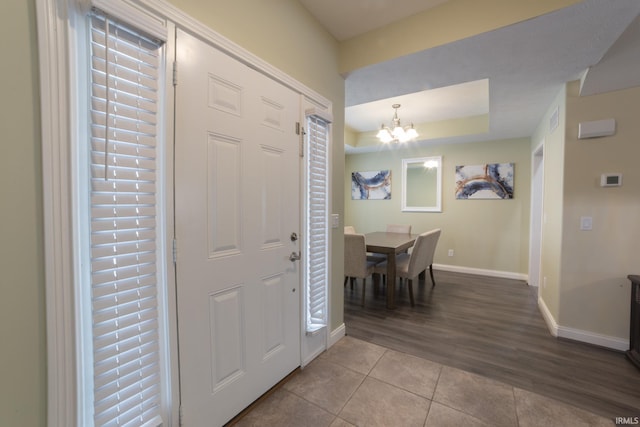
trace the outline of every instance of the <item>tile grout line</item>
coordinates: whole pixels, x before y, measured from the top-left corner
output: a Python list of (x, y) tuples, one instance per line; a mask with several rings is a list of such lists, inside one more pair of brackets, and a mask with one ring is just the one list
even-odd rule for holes
[[(384, 351), (372, 367), (368, 371), (364, 376), (362, 380), (354, 390), (349, 396), (341, 407), (336, 416), (337, 418), (341, 414), (344, 409), (366, 380), (369, 376), (369, 375), (375, 368), (383, 357), (389, 350), (383, 346)], [(352, 370), (354, 372), (361, 373), (348, 368), (343, 366), (344, 368)], [(341, 366), (343, 365), (338, 365)]]
[(511, 389), (514, 401), (514, 408), (516, 424), (516, 427), (518, 427), (520, 426), (520, 422), (518, 412), (518, 404), (515, 391), (515, 387), (511, 385)]

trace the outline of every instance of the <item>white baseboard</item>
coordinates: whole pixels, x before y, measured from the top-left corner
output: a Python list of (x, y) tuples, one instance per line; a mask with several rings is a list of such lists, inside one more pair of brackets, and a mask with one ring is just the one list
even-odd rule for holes
[(619, 351), (625, 351), (629, 349), (629, 340), (616, 337), (608, 336), (588, 331), (562, 326), (558, 324), (542, 299), (538, 297), (538, 305), (546, 324), (552, 336), (586, 343)]
[(495, 277), (512, 279), (528, 281), (528, 274), (493, 270), (475, 268), (440, 264), (433, 264), (434, 269), (438, 270), (462, 273)]
[(557, 338), (558, 334), (558, 325), (553, 316), (546, 305), (543, 299), (539, 297), (538, 300), (538, 306), (539, 308), (551, 335)]
[(558, 331), (558, 337), (574, 340), (620, 351), (625, 351), (629, 349), (629, 340), (616, 337), (608, 336), (588, 331), (580, 330), (568, 327), (559, 326)]
[(343, 323), (337, 328), (330, 332), (328, 339), (327, 348), (327, 349), (331, 347), (336, 343), (342, 338), (345, 336), (346, 330), (345, 324)]

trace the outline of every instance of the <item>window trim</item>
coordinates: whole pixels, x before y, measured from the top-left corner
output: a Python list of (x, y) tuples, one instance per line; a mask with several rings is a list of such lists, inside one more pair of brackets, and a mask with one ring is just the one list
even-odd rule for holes
[[(47, 425), (81, 425), (85, 416), (81, 410), (80, 395), (86, 395), (79, 370), (82, 365), (82, 327), (79, 321), (80, 313), (75, 302), (83, 300), (76, 283), (83, 276), (82, 257), (80, 242), (83, 219), (78, 217), (84, 183), (76, 166), (82, 164), (77, 157), (80, 153), (75, 146), (82, 136), (79, 118), (86, 114), (81, 98), (86, 77), (75, 68), (87, 60), (82, 37), (87, 8), (73, 0), (36, 0), (40, 73), (40, 92), (43, 190), (47, 357)], [(163, 374), (169, 382), (177, 383), (175, 334), (171, 331), (173, 322), (159, 318), (163, 328), (170, 332), (167, 361)], [(170, 412), (167, 425), (178, 425), (178, 387), (165, 391), (166, 400), (175, 406)], [(165, 269), (159, 273), (168, 288), (173, 283), (173, 264), (168, 262)], [(173, 219), (163, 212), (158, 214), (158, 220), (167, 232), (173, 229)], [(165, 248), (171, 247), (165, 231), (158, 233), (157, 243)], [(161, 211), (167, 211), (171, 199), (162, 194), (158, 201)], [(171, 121), (165, 119), (159, 126), (159, 132), (169, 135)], [(165, 317), (175, 315), (171, 300), (163, 304), (169, 307)], [(166, 157), (160, 156), (157, 161), (165, 165), (172, 160), (169, 152)], [(122, 10), (131, 10), (128, 0), (119, 0)], [(168, 99), (162, 117), (170, 110), (173, 115), (172, 102)], [(161, 88), (169, 99), (171, 82)], [(169, 182), (162, 191), (171, 195), (173, 190)], [(150, 23), (149, 17), (143, 17), (138, 23)], [(167, 29), (172, 30), (174, 26), (168, 22)]]
[(47, 425), (77, 425), (75, 340), (73, 283), (74, 277), (72, 221), (70, 215), (72, 211), (71, 171), (69, 158), (71, 133), (69, 122), (73, 106), (71, 88), (67, 87), (67, 76), (73, 77), (70, 68), (69, 48), (70, 38), (66, 4), (60, 9), (60, 16), (56, 12), (58, 6), (56, 0), (36, 0), (40, 72), (41, 124), (42, 153), (45, 263), (45, 289), (46, 293), (48, 404)]

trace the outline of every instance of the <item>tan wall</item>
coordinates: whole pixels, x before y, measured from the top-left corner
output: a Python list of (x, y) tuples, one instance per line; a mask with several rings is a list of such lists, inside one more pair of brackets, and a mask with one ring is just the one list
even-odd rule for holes
[[(2, 139), (0, 146), (0, 172), (2, 179), (0, 222), (2, 226), (2, 245), (0, 256), (2, 295), (0, 299), (2, 350), (0, 354), (0, 426), (46, 426), (47, 392), (43, 222), (38, 54), (35, 0), (4, 0), (0, 6), (1, 50), (4, 59), (1, 86), (5, 102), (0, 104)], [(173, 4), (185, 10), (228, 38), (295, 78), (333, 102), (335, 122), (333, 140), (333, 212), (342, 213), (344, 156), (343, 141), (344, 105), (344, 82), (337, 72), (337, 44), (295, 0), (281, 0), (270, 2), (181, 1), (175, 0)], [(334, 328), (342, 323), (342, 233), (335, 232), (333, 251), (333, 286), (340, 291), (332, 294), (333, 314), (330, 325)]]
[[(632, 89), (585, 97), (578, 97), (578, 81), (567, 85), (567, 112), (564, 175), (564, 203), (562, 237), (562, 257), (559, 322), (562, 326), (623, 339), (629, 339), (629, 315), (630, 283), (626, 276), (640, 272), (640, 252), (637, 247), (637, 239), (640, 234), (640, 170), (637, 165), (640, 155), (638, 110), (640, 112), (640, 88)], [(615, 136), (593, 139), (577, 140), (579, 122), (615, 118), (617, 127)], [(602, 173), (623, 173), (622, 187), (599, 187), (600, 177)], [(580, 216), (593, 217), (593, 231), (579, 231)]]
[[(493, 141), (478, 143), (432, 146), (394, 151), (347, 155), (344, 186), (345, 198), (345, 225), (352, 225), (361, 233), (384, 230), (387, 223), (411, 224), (413, 232), (422, 232), (435, 228), (442, 228), (442, 233), (435, 256), (435, 263), (512, 273), (528, 274), (528, 262), (531, 156), (529, 138), (511, 140)], [(401, 212), (401, 163), (403, 158), (443, 156), (442, 212)], [(454, 195), (455, 179), (455, 166), (489, 163), (515, 163), (515, 179), (514, 200), (456, 200)], [(353, 171), (371, 171), (381, 169), (392, 169), (392, 200), (352, 200), (350, 178)], [(454, 249), (454, 257), (447, 257), (447, 249)]]
[(45, 305), (41, 168), (38, 53), (36, 46), (36, 29), (35, 0), (5, 0), (0, 7), (1, 53), (3, 58), (0, 88), (4, 100), (0, 104), (0, 127), (2, 134), (0, 149), (1, 206), (0, 213), (1, 240), (0, 251), (0, 290), (3, 294), (0, 298), (0, 336), (2, 340), (0, 355), (0, 426), (46, 426), (46, 356)]

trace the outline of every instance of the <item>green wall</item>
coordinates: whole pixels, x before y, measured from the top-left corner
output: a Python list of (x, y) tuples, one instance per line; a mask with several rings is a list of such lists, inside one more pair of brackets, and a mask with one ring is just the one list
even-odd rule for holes
[(2, 209), (0, 209), (1, 238), (0, 253), (1, 290), (0, 307), (0, 336), (2, 340), (0, 355), (0, 426), (46, 426), (46, 351), (42, 187), (40, 135), (38, 51), (36, 45), (36, 27), (35, 0), (4, 0), (0, 8), (0, 50), (3, 60), (0, 84), (3, 101), (0, 105), (0, 128), (3, 132), (0, 147), (0, 168)]
[[(359, 233), (384, 230), (389, 223), (411, 224), (413, 232), (418, 233), (441, 227), (442, 233), (435, 256), (435, 263), (447, 265), (518, 274), (528, 274), (531, 154), (529, 138), (517, 139), (464, 144), (432, 145), (422, 148), (413, 148), (410, 144), (404, 149), (347, 155), (345, 167), (345, 216), (344, 225), (353, 225)], [(442, 156), (442, 212), (401, 212), (402, 158)], [(485, 163), (515, 163), (514, 199), (508, 200), (455, 200), (455, 165), (476, 165)], [(353, 171), (371, 171), (390, 168), (392, 172), (392, 200), (352, 200), (350, 177)], [(454, 257), (448, 257), (448, 249), (454, 249)]]

